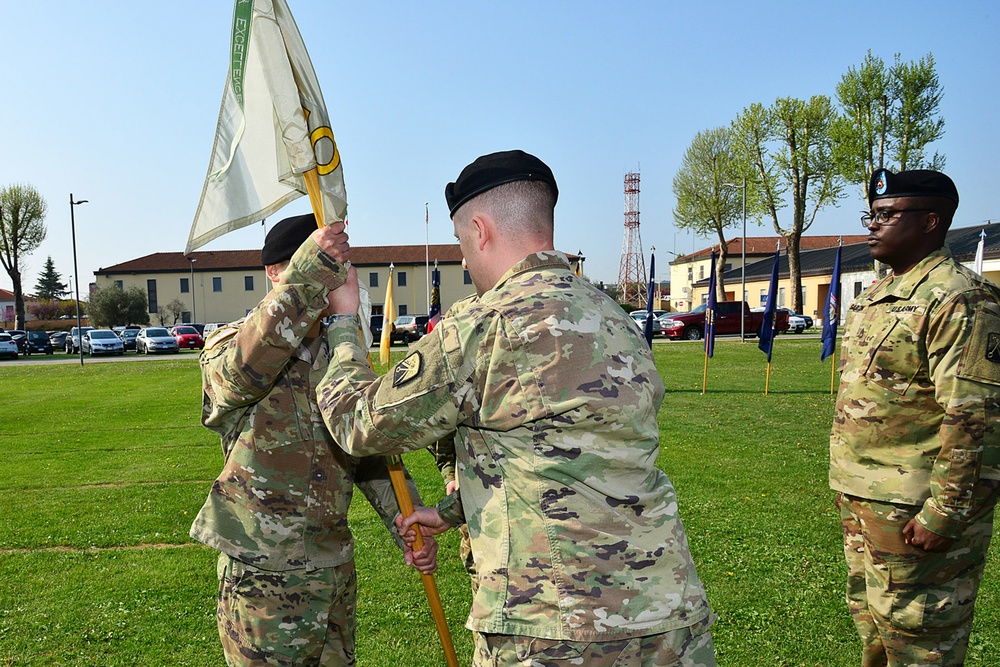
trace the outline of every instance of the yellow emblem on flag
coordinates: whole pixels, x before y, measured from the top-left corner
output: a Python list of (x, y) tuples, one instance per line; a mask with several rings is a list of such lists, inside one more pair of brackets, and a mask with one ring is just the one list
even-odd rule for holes
[(420, 352), (414, 352), (397, 364), (393, 370), (393, 376), (392, 387), (398, 387), (410, 381), (415, 378), (420, 374), (422, 367), (422, 358)]

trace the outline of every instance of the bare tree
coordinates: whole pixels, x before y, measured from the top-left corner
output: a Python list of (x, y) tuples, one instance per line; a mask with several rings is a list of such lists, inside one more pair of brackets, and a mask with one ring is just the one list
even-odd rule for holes
[(22, 268), (23, 258), (39, 247), (46, 235), (46, 229), (43, 222), (47, 211), (46, 204), (40, 195), (32, 186), (24, 184), (16, 184), (0, 189), (0, 261), (12, 281), (15, 304), (16, 327), (23, 330), (25, 326), (25, 308), (22, 279)]

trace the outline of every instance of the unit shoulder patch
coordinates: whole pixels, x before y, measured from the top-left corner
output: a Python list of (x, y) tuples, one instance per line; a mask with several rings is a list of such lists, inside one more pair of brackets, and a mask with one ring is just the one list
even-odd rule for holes
[(422, 357), (420, 352), (418, 351), (412, 353), (397, 364), (393, 369), (392, 386), (399, 387), (411, 381), (420, 375), (422, 368)]

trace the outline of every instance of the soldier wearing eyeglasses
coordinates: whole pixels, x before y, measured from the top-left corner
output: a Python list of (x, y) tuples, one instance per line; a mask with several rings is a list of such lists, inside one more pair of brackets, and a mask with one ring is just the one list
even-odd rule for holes
[(880, 169), (871, 176), (868, 197), (870, 210), (862, 216), (872, 257), (888, 265), (892, 271), (861, 295), (850, 307), (842, 348), (841, 381), (831, 438), (830, 485), (838, 493), (848, 571), (847, 602), (864, 644), (862, 666), (964, 665), (976, 598), (992, 533), (994, 509), (1000, 486), (1000, 290), (954, 260), (944, 242), (960, 197), (950, 177), (930, 169), (894, 173)]

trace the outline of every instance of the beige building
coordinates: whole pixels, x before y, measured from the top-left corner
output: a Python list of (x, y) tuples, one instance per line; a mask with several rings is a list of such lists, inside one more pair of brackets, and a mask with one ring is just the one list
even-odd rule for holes
[[(261, 300), (271, 288), (261, 264), (259, 250), (222, 250), (218, 251), (197, 251), (186, 257), (180, 252), (155, 253), (95, 271), (97, 288), (137, 286), (147, 294), (151, 323), (160, 323), (158, 312), (169, 313), (168, 305), (175, 300), (184, 305), (179, 322), (228, 322), (241, 318)], [(393, 318), (402, 314), (427, 314), (429, 295), (428, 255), (431, 272), (436, 261), (440, 270), (442, 310), (446, 311), (455, 302), (476, 291), (467, 271), (462, 268), (462, 253), (458, 244), (422, 246), (380, 246), (352, 248), (352, 263), (358, 271), (359, 279), (368, 286), (374, 314), (381, 314), (384, 306), (390, 261), (394, 264), (393, 297), (395, 308)], [(164, 323), (173, 325), (173, 314)]]
[[(695, 287), (697, 283), (708, 280), (711, 274), (711, 251), (718, 248), (718, 244), (678, 258), (670, 263), (670, 310), (677, 312), (689, 311), (705, 302), (704, 289), (699, 293)], [(742, 264), (743, 248), (743, 239), (738, 237), (727, 241), (727, 258), (725, 272), (735, 271), (735, 281), (728, 272), (725, 276), (725, 285), (727, 300), (746, 300), (753, 307), (759, 306), (756, 288), (752, 289), (748, 281), (746, 298), (739, 298), (741, 283), (739, 271)], [(777, 248), (786, 249), (786, 240), (782, 237), (747, 237), (745, 257), (748, 266), (763, 259), (772, 258)], [(842, 237), (844, 245), (864, 242), (866, 235), (850, 236), (803, 236), (800, 240), (800, 250), (804, 251), (821, 248), (835, 247)]]

